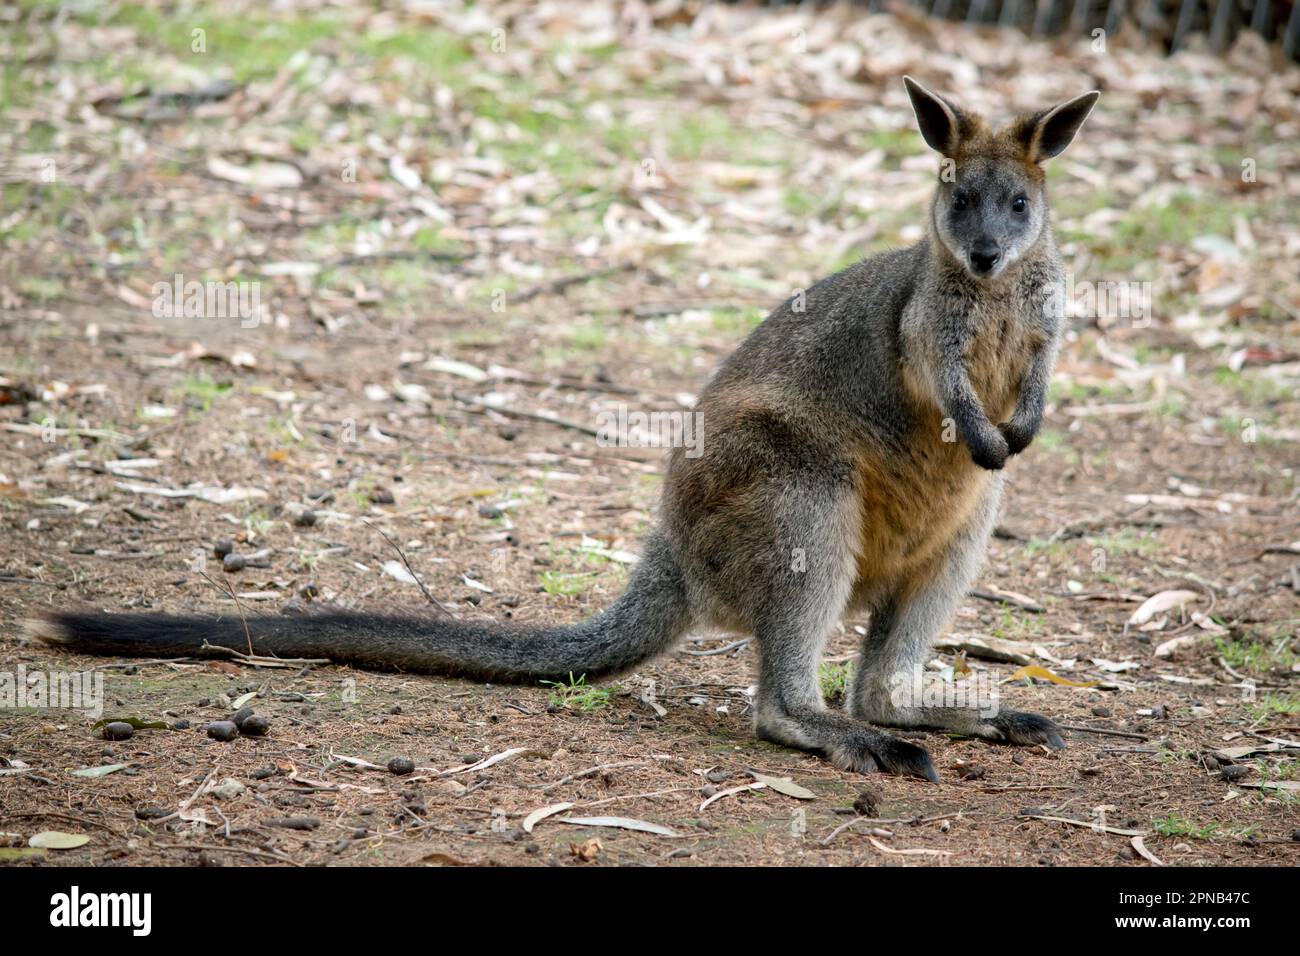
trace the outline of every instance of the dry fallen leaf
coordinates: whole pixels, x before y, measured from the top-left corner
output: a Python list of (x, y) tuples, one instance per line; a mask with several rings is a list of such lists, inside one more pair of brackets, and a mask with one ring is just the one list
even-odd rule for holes
[(1099, 682), (1095, 681), (1085, 682), (1076, 682), (1059, 676), (1039, 665), (1029, 665), (1020, 668), (1007, 678), (1005, 682), (1012, 682), (1028, 678), (1044, 680), (1060, 685), (1085, 688), (1098, 686)]
[(543, 807), (529, 813), (522, 823), (522, 829), (526, 832), (531, 833), (535, 825), (544, 819), (555, 814), (571, 808), (574, 805), (570, 802), (564, 802)]
[(569, 848), (572, 855), (579, 860), (583, 862), (590, 862), (596, 859), (603, 847), (599, 839), (593, 838), (583, 843), (573, 843), (569, 844)]
[(580, 818), (566, 817), (560, 818), (556, 822), (579, 826), (609, 827), (653, 834), (662, 836), (675, 837), (680, 836), (676, 832), (666, 827), (656, 824), (631, 818), (615, 817), (584, 817)]
[(776, 778), (751, 770), (748, 774), (758, 782), (766, 785), (777, 792), (802, 800), (808, 800), (815, 799), (815, 794), (805, 788), (793, 783), (789, 777)]
[(1188, 649), (1197, 645), (1201, 639), (1198, 635), (1193, 634), (1173, 638), (1162, 643), (1155, 648), (1154, 655), (1159, 658), (1171, 658), (1175, 656), (1181, 651)]
[(1165, 866), (1166, 864), (1155, 856), (1151, 851), (1147, 849), (1141, 836), (1133, 836), (1131, 839), (1131, 844), (1136, 852), (1145, 859), (1157, 866)]
[(1195, 600), (1199, 596), (1198, 592), (1186, 590), (1166, 590), (1158, 593), (1147, 599), (1133, 614), (1126, 623), (1126, 627), (1143, 625), (1150, 621), (1157, 615), (1180, 607), (1189, 601)]
[(78, 834), (71, 834), (59, 831), (43, 831), (33, 835), (28, 841), (28, 847), (59, 850), (74, 849), (89, 843), (89, 836)]

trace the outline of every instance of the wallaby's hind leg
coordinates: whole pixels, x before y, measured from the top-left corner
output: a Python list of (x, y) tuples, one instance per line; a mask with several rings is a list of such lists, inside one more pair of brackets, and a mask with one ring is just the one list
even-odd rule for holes
[(1056, 724), (1038, 715), (999, 708), (991, 695), (971, 700), (953, 701), (952, 686), (926, 680), (923, 669), (933, 643), (959, 607), (981, 565), (999, 505), (1001, 480), (993, 479), (977, 511), (958, 536), (929, 579), (921, 584), (914, 583), (883, 601), (873, 613), (848, 700), (849, 712), (856, 718), (887, 726), (944, 730), (1009, 743), (1027, 745), (1044, 743), (1057, 748), (1065, 747)]
[(826, 638), (846, 607), (854, 576), (853, 543), (857, 535), (851, 502), (837, 489), (817, 487), (790, 488), (773, 511), (777, 527), (774, 543), (776, 553), (766, 560), (755, 555), (755, 574), (763, 577), (762, 601), (755, 609), (755, 634), (761, 661), (758, 695), (755, 704), (755, 727), (759, 737), (799, 749), (821, 752), (842, 769), (870, 772), (881, 769), (891, 773), (916, 775), (938, 783), (938, 776), (925, 749), (890, 736), (844, 714), (827, 711), (817, 671)]

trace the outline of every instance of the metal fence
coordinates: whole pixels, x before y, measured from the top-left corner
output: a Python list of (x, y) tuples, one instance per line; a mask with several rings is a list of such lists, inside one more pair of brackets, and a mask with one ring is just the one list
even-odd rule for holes
[[(1185, 46), (1193, 35), (1205, 35), (1209, 49), (1220, 53), (1228, 49), (1241, 31), (1252, 30), (1270, 42), (1279, 42), (1286, 57), (1300, 61), (1300, 0), (907, 0), (929, 15), (979, 25), (992, 25), (1019, 29), (1036, 36), (1071, 34), (1086, 35), (1099, 28), (1112, 35), (1128, 22), (1150, 41), (1159, 44), (1171, 53)], [(855, 5), (883, 11), (885, 0), (855, 0)], [(768, 5), (788, 5), (780, 0), (769, 0)]]

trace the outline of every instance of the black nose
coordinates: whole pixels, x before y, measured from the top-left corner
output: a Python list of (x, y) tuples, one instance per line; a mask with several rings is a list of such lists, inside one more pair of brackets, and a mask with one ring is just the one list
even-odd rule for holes
[(1000, 259), (1000, 250), (995, 242), (987, 240), (980, 240), (973, 246), (970, 256), (972, 267), (977, 273), (984, 274), (990, 273)]

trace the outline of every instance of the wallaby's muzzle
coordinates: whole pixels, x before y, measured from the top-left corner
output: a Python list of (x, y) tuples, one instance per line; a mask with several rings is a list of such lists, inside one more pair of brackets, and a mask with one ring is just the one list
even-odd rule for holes
[(992, 273), (1002, 258), (1001, 250), (996, 242), (986, 239), (981, 239), (974, 244), (970, 253), (970, 265), (972, 270), (976, 275), (985, 276)]

